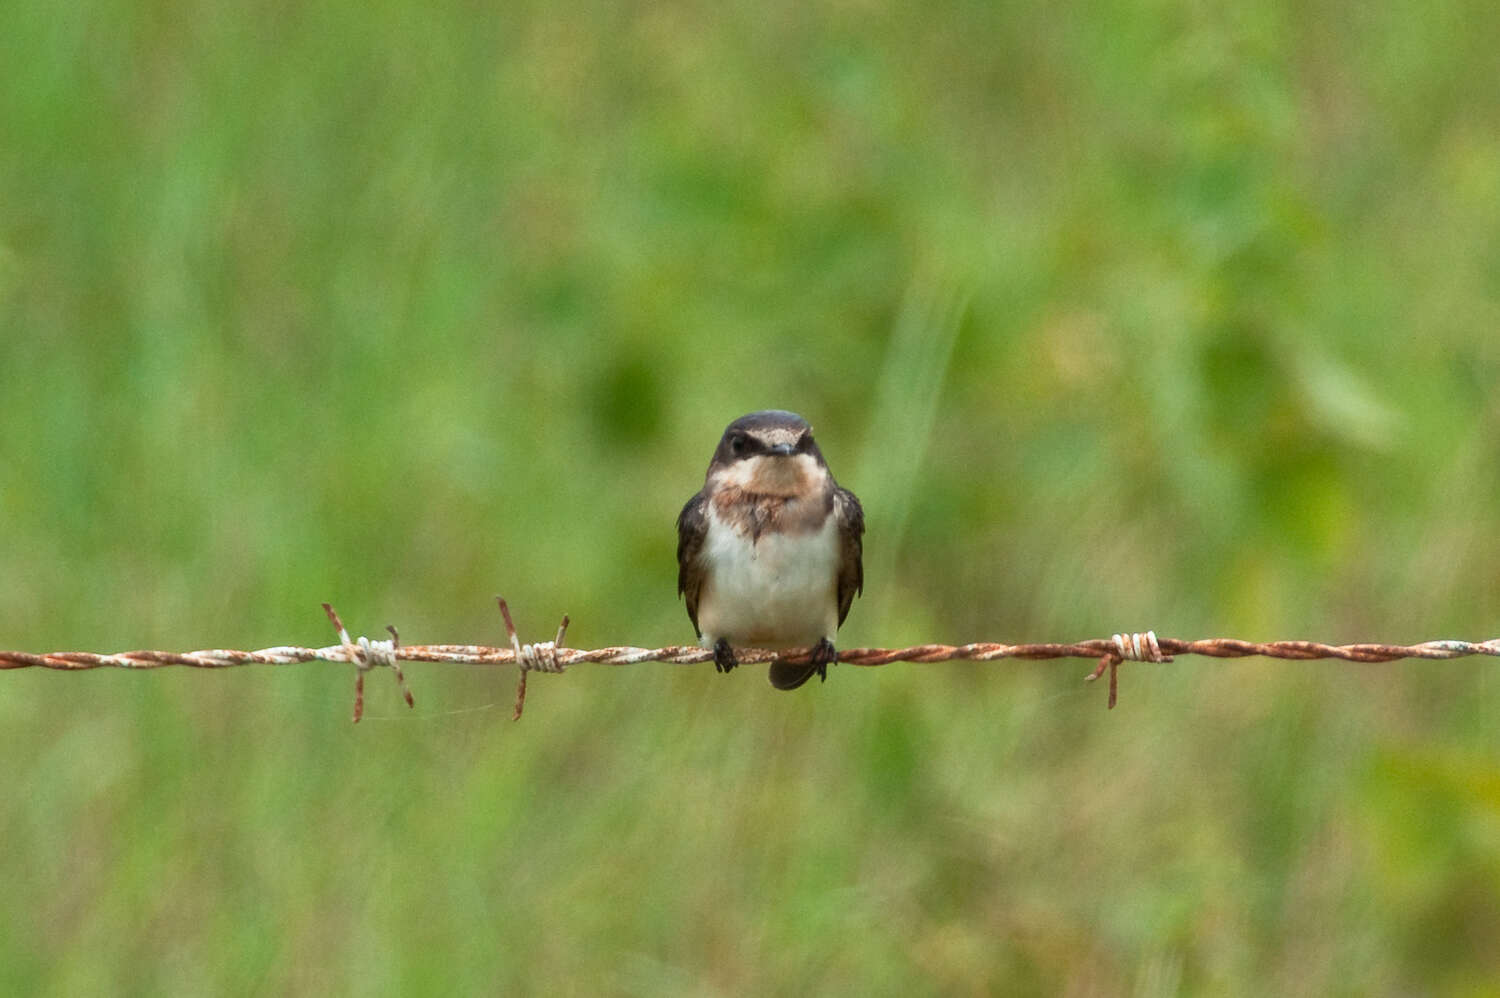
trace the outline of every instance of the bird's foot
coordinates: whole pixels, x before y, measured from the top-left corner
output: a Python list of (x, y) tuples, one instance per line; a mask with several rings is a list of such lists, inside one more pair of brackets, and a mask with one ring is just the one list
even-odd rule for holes
[(716, 671), (727, 674), (733, 670), (738, 664), (735, 653), (726, 638), (721, 637), (714, 643), (714, 659)]
[(837, 651), (833, 643), (825, 636), (810, 650), (809, 657), (811, 663), (816, 667), (815, 671), (821, 682), (826, 680), (826, 673), (827, 665), (837, 661)]

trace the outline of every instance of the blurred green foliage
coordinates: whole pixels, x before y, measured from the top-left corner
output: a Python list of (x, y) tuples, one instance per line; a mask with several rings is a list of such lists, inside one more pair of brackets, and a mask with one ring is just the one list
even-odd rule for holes
[[(393, 620), (409, 642), (498, 642), (497, 590), (537, 638), (568, 610), (575, 645), (685, 643), (692, 635), (674, 588), (672, 521), (729, 419), (768, 405), (808, 415), (836, 473), (869, 510), (867, 587), (842, 642), (1074, 639), (1151, 626), (1163, 634), (1405, 641), (1500, 632), (1500, 88), (1500, 8), (1492, 3), (798, 4), (270, 4), (18, 0), (0, 7), (0, 648), (120, 650), (328, 643), (323, 599), (366, 634)], [(12, 776), (0, 802), (0, 986), (8, 993), (798, 993), (1473, 994), (1500, 979), (1500, 680), (1485, 662), (1351, 666), (1194, 660), (1125, 670), (1122, 708), (1109, 715), (1080, 663), (835, 668), (827, 685), (784, 697), (754, 675), (648, 665), (537, 678), (525, 722), (509, 725), (510, 673), (413, 666), (414, 713), (378, 675), (361, 726), (347, 724), (351, 675), (341, 667), (2, 676), (0, 742)]]

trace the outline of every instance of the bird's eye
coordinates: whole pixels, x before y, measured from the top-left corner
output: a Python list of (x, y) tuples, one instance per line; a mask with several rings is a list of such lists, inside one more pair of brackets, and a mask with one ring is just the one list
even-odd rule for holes
[(730, 450), (733, 455), (739, 456), (745, 453), (747, 449), (747, 440), (745, 436), (738, 434), (730, 438)]

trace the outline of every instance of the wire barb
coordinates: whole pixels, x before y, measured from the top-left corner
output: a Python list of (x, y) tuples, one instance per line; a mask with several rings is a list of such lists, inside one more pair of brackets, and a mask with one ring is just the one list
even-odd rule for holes
[(1118, 702), (1118, 667), (1125, 661), (1172, 662), (1171, 656), (1163, 654), (1154, 630), (1142, 633), (1114, 634), (1110, 640), (1111, 646), (1101, 656), (1098, 664), (1091, 674), (1085, 677), (1086, 682), (1096, 681), (1107, 669), (1109, 677), (1109, 688), (1107, 708), (1112, 710)]
[(336, 610), (326, 601), (322, 605), (337, 633), (347, 660), (356, 666), (355, 700), (352, 719), (353, 723), (358, 723), (362, 717), (364, 705), (364, 676), (369, 669), (377, 667), (387, 667), (393, 670), (407, 705), (414, 709), (414, 700), (398, 661), (400, 646), (399, 634), (393, 625), (387, 625), (387, 630), (392, 636), (390, 640), (371, 640), (363, 635), (352, 641)]
[(506, 627), (507, 634), (518, 669), (518, 682), (517, 693), (512, 719), (517, 722), (523, 713), (527, 689), (527, 676), (530, 671), (557, 673), (565, 672), (565, 664), (559, 660), (558, 653), (562, 647), (570, 618), (565, 613), (554, 641), (529, 644), (521, 644), (506, 601), (498, 595), (496, 599)]

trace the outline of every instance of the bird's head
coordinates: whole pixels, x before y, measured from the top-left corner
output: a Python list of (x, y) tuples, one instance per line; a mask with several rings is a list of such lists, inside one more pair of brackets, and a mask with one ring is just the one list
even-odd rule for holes
[(797, 414), (782, 410), (766, 410), (749, 414), (734, 421), (725, 430), (708, 469), (707, 480), (755, 494), (791, 496), (804, 494), (819, 487), (828, 473), (826, 464), (814, 440), (811, 426)]

